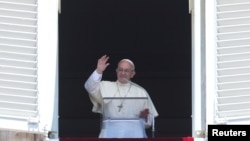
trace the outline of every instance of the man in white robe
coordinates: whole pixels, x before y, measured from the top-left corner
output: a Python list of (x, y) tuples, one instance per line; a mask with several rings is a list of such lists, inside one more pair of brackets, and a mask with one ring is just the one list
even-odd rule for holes
[(102, 78), (103, 73), (109, 65), (108, 61), (109, 57), (105, 55), (98, 59), (97, 67), (87, 80), (84, 86), (89, 94), (90, 99), (93, 104), (93, 112), (102, 114), (103, 117), (102, 122), (102, 127), (98, 138), (145, 138), (147, 137), (145, 129), (150, 127), (154, 128), (154, 118), (158, 116), (158, 113), (150, 97), (145, 89), (138, 85), (130, 81), (134, 77), (135, 73), (135, 68), (134, 64), (131, 60), (127, 59), (123, 59), (119, 62), (116, 70), (117, 76), (117, 81), (103, 81)]

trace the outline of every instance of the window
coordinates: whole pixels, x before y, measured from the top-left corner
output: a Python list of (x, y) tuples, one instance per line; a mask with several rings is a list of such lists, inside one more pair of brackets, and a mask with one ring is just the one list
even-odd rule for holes
[(193, 137), (204, 137), (206, 132), (205, 129), (208, 124), (250, 124), (250, 72), (250, 14), (250, 0), (214, 0), (208, 1), (190, 0), (190, 13), (192, 14), (193, 46), (192, 52), (193, 60), (193, 116)]

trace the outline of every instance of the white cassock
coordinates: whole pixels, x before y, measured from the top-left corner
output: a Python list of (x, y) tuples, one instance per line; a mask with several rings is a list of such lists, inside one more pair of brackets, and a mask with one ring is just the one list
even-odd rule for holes
[[(101, 81), (102, 75), (94, 71), (85, 83), (85, 87), (89, 94), (91, 102), (93, 103), (93, 112), (102, 114), (103, 117), (102, 122), (102, 126), (101, 131), (98, 138), (146, 138), (147, 136), (145, 130), (146, 127), (154, 126), (154, 118), (158, 116), (158, 113), (150, 97), (145, 89), (136, 84), (132, 83), (122, 84), (117, 81), (116, 82), (108, 81)], [(139, 118), (140, 111), (145, 109), (149, 109), (150, 114), (146, 123), (144, 119)]]

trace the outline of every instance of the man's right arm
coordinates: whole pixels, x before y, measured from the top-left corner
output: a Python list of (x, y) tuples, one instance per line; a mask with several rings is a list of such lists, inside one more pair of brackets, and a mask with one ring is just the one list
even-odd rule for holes
[(101, 113), (102, 111), (101, 112), (102, 106), (102, 99), (100, 91), (100, 84), (102, 76), (102, 74), (97, 73), (96, 69), (89, 77), (85, 83), (84, 86), (88, 93), (89, 93), (89, 97), (93, 105), (92, 111), (96, 113)]
[(108, 59), (109, 61), (109, 57), (107, 55), (103, 55), (102, 57), (98, 59), (98, 61), (96, 69), (90, 76), (85, 83), (84, 88), (85, 86), (85, 88), (88, 92), (90, 94), (97, 94), (100, 88), (100, 82), (102, 78), (102, 75), (106, 68), (107, 67), (109, 66)]
[(84, 86), (88, 93), (91, 94), (95, 94), (99, 91), (100, 87), (100, 82), (102, 78), (102, 74), (97, 73), (96, 69), (89, 77), (85, 83)]

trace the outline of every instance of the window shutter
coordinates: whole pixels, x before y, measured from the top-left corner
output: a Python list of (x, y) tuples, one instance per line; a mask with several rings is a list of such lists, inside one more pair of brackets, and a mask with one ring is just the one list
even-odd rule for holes
[(216, 64), (217, 68), (217, 82), (216, 113), (215, 117), (217, 123), (223, 122), (230, 123), (230, 121), (244, 119), (250, 119), (250, 0), (217, 0), (216, 7), (216, 20), (217, 28), (216, 26), (217, 38), (217, 47), (216, 51), (217, 60)]
[(39, 115), (38, 110), (38, 101), (37, 78), (37, 0), (1, 0), (0, 3), (0, 118), (10, 118), (24, 120), (37, 120)]

